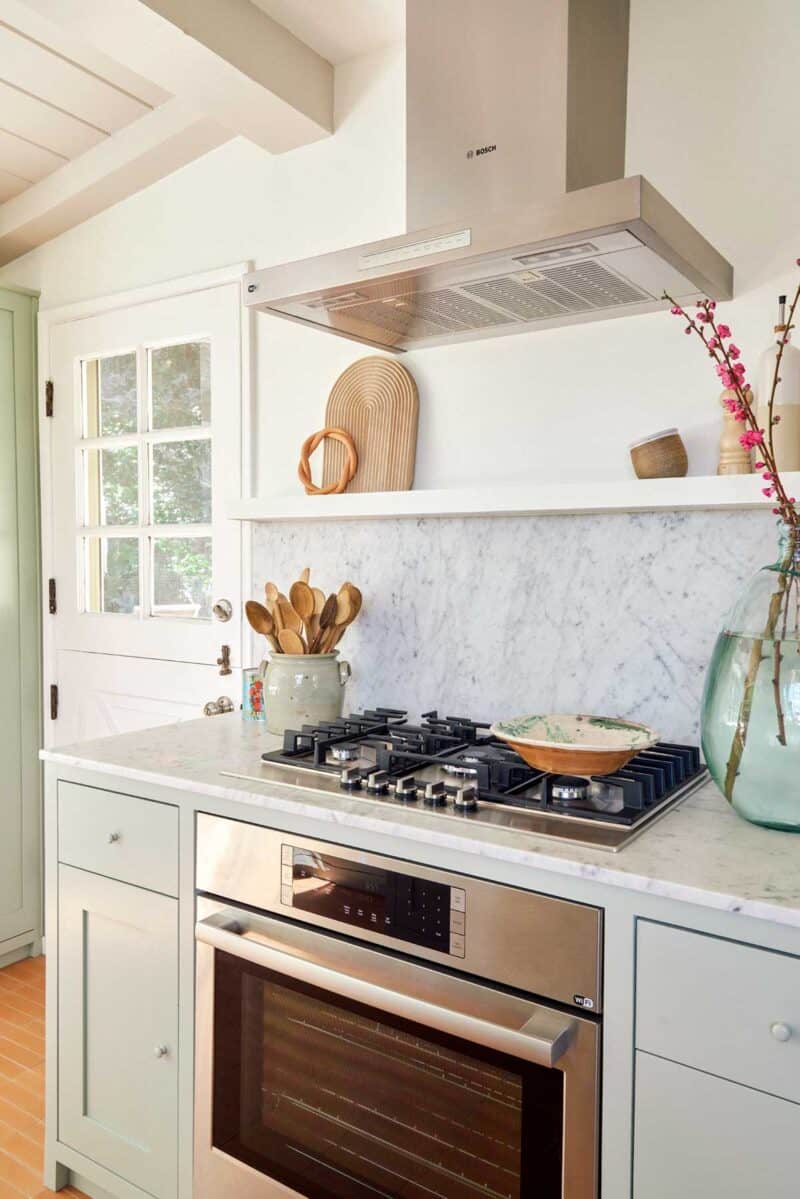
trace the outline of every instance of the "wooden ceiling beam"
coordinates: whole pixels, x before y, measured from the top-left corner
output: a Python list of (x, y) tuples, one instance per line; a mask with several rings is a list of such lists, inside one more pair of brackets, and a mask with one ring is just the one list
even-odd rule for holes
[(180, 100), (170, 100), (66, 164), (4, 203), (0, 209), (0, 266), (5, 264), (169, 174), (230, 139), (230, 131), (188, 109)]
[(145, 77), (199, 112), (272, 152), (280, 153), (324, 137), (333, 131), (333, 66), (248, 0), (22, 0), (41, 16), (66, 28), (130, 70)]

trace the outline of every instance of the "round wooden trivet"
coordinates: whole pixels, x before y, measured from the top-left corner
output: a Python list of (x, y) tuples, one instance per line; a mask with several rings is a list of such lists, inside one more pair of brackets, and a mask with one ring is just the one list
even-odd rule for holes
[[(353, 363), (337, 379), (330, 394), (325, 415), (326, 424), (347, 430), (353, 438), (359, 459), (358, 477), (345, 488), (349, 492), (368, 492), (409, 489), (413, 484), (416, 450), (419, 401), (415, 382), (408, 370), (395, 360), (370, 355)], [(330, 440), (324, 446), (323, 486), (332, 483), (340, 476), (344, 463), (344, 451), (340, 444)]]
[[(356, 473), (358, 466), (358, 457), (353, 439), (344, 429), (333, 427), (326, 427), (306, 439), (301, 449), (301, 458), (298, 467), (298, 476), (307, 494), (331, 494), (343, 492)], [(310, 457), (318, 447), (326, 438), (330, 438), (342, 444), (346, 452), (346, 459), (338, 481), (323, 487), (316, 487), (311, 480)]]

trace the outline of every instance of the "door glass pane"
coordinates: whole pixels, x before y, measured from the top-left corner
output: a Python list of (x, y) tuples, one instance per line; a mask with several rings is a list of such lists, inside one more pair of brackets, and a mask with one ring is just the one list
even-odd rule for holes
[(211, 619), (211, 537), (182, 537), (177, 538), (158, 538), (153, 541), (153, 559), (152, 564), (153, 586), (152, 615)]
[(157, 443), (152, 446), (152, 486), (153, 522), (159, 524), (206, 524), (211, 522), (211, 441), (199, 440)]
[(150, 350), (152, 410), (152, 429), (158, 429), (194, 426), (209, 423), (211, 416), (210, 361), (210, 344), (207, 340), (157, 348)]
[(91, 360), (84, 363), (84, 405), (83, 420), (84, 436), (93, 437), (135, 433), (138, 427), (136, 353)]
[(562, 1191), (563, 1074), (540, 1066), (523, 1063), (343, 999), (217, 952), (215, 990), (213, 1145), (311, 1199), (524, 1199), (560, 1199)]
[(85, 594), (85, 610), (94, 613), (116, 613), (131, 614), (137, 611), (140, 603), (139, 592), (139, 539), (134, 537), (111, 538), (93, 536), (83, 539)]
[(138, 450), (136, 446), (128, 446), (117, 449), (91, 449), (84, 452), (85, 508), (84, 522), (89, 526), (108, 525), (138, 524), (139, 510)]

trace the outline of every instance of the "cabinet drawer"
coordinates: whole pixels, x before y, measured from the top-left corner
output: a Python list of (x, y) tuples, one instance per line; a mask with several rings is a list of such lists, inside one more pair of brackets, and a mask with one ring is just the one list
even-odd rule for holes
[(800, 1168), (800, 1106), (640, 1052), (636, 1056), (636, 1108), (633, 1199), (797, 1199)]
[(640, 920), (637, 931), (637, 997), (636, 1048), (800, 1103), (800, 958)]
[(122, 881), (172, 896), (178, 896), (178, 809), (172, 806), (76, 784), (60, 782), (58, 796), (59, 838), (59, 861)]

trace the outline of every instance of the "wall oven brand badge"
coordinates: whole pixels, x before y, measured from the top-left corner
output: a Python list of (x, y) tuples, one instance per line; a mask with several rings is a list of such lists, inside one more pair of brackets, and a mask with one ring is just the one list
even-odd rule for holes
[(576, 994), (573, 997), (574, 1003), (578, 1006), (585, 1009), (594, 1009), (594, 1003), (593, 998)]
[(485, 155), (496, 151), (497, 147), (496, 144), (489, 144), (477, 148), (468, 150), (466, 154), (467, 159), (471, 159)]

